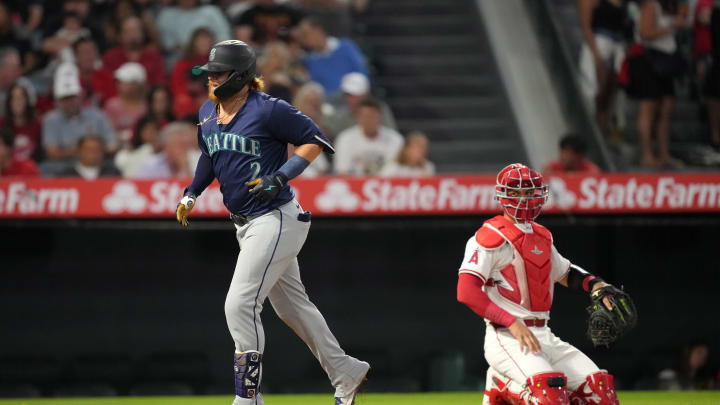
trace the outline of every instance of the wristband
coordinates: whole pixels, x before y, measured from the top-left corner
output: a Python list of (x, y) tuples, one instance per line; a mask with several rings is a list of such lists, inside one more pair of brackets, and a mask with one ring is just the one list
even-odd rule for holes
[(568, 276), (567, 281), (569, 289), (578, 291), (583, 290), (587, 292), (591, 291), (593, 285), (604, 280), (593, 275), (576, 265), (571, 265), (568, 271)]
[(194, 205), (196, 197), (194, 195), (190, 194), (184, 196), (183, 197), (180, 202), (180, 204), (187, 206), (185, 207), (190, 207), (193, 205)]
[(279, 168), (277, 172), (282, 174), (285, 178), (284, 177), (285, 182), (294, 178), (301, 174), (310, 164), (311, 162), (296, 154), (294, 154)]

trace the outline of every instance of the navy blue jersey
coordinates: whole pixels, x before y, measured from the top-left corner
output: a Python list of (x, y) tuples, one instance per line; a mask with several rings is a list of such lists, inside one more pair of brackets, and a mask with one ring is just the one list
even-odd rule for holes
[(318, 144), (330, 153), (334, 152), (331, 142), (324, 136), (312, 120), (284, 101), (256, 91), (250, 91), (246, 102), (227, 125), (217, 125), (217, 105), (208, 99), (199, 110), (198, 144), (202, 152), (193, 181), (187, 190), (194, 195), (199, 195), (216, 177), (219, 181), (224, 203), (231, 213), (248, 216), (259, 215), (282, 205), (293, 199), (294, 194), (290, 186), (285, 187), (274, 200), (264, 205), (249, 196), (247, 182), (262, 176), (272, 174), (280, 168), (287, 160), (287, 145)]

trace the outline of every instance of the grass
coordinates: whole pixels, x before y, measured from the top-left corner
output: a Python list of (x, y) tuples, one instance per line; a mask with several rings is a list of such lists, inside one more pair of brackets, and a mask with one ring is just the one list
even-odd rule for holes
[[(130, 397), (96, 398), (40, 399), (18, 399), (0, 400), (0, 405), (134, 405), (159, 405), (163, 404), (184, 405), (230, 405), (232, 401), (232, 396), (203, 396), (199, 397)], [(475, 393), (424, 393), (402, 394), (366, 394), (359, 396), (356, 405), (480, 405), (482, 400), (481, 392)], [(635, 391), (619, 393), (620, 405), (720, 405), (720, 391), (680, 392), (654, 391), (650, 392)], [(304, 395), (265, 395), (265, 404), (270, 405), (332, 405), (332, 399), (330, 395), (308, 394)]]

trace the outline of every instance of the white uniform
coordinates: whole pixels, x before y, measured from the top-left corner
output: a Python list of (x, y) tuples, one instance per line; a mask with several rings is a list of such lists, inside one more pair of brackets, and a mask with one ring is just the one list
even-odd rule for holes
[[(529, 328), (539, 341), (542, 351), (538, 354), (521, 351), (519, 342), (514, 338), (507, 328), (494, 326), (486, 319), (486, 331), (484, 347), (485, 357), (491, 368), (488, 372), (488, 384), (493, 373), (497, 375), (504, 381), (511, 378), (510, 391), (519, 392), (529, 377), (539, 373), (555, 371), (563, 372), (567, 376), (568, 390), (573, 392), (585, 381), (587, 376), (598, 371), (598, 367), (584, 354), (571, 345), (561, 340), (554, 335), (547, 324), (550, 318), (549, 309), (555, 283), (563, 278), (569, 270), (570, 262), (559, 253), (552, 243), (551, 236), (549, 244), (545, 245), (533, 242), (542, 240), (526, 237), (533, 234), (533, 227), (529, 224), (515, 224), (515, 227), (525, 233), (525, 241), (530, 241), (526, 255), (534, 255), (546, 261), (548, 256), (550, 261), (549, 282), (541, 283), (527, 281), (534, 276), (527, 271), (521, 254), (506, 236), (491, 225), (485, 222), (484, 226), (502, 236), (504, 242), (493, 248), (483, 247), (474, 236), (468, 240), (463, 261), (458, 273), (470, 274), (479, 278), (485, 283), (484, 290), (492, 302), (518, 319), (525, 320), (536, 319), (545, 320), (545, 325), (541, 327), (531, 326)], [(550, 248), (549, 255), (543, 255), (543, 250)], [(544, 305), (548, 310), (537, 310)], [(544, 286), (548, 289), (539, 291)], [(488, 403), (485, 397), (484, 404)]]

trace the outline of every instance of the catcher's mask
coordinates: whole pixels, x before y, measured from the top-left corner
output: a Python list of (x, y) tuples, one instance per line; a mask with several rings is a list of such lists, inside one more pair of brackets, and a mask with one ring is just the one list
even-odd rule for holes
[(237, 93), (256, 76), (256, 55), (254, 50), (244, 42), (236, 40), (228, 40), (217, 43), (210, 50), (208, 61), (206, 64), (192, 67), (192, 74), (199, 75), (205, 72), (231, 72), (230, 76), (221, 84), (215, 88), (214, 95), (220, 99), (225, 99)]
[(507, 166), (499, 172), (496, 181), (496, 189), (495, 198), (500, 204), (506, 214), (518, 222), (525, 222), (534, 220), (539, 214), (542, 207), (547, 201), (549, 193), (548, 186), (544, 184), (543, 176), (539, 173), (532, 170), (523, 164), (517, 163)]

